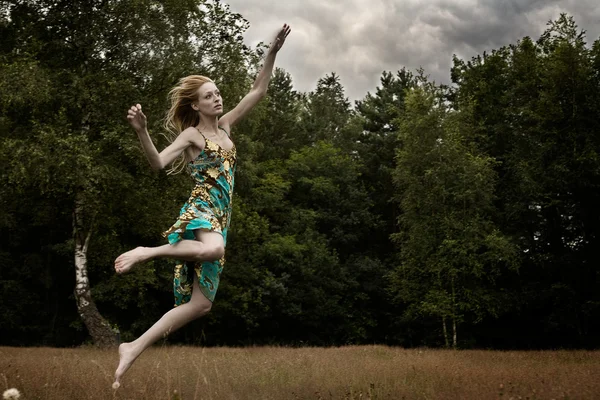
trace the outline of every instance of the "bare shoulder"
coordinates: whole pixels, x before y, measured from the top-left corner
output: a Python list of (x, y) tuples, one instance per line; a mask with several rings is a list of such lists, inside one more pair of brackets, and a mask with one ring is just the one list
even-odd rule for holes
[(205, 147), (206, 143), (204, 137), (197, 128), (192, 126), (187, 128), (181, 132), (182, 139), (184, 140), (192, 146), (201, 151)]
[(181, 139), (191, 140), (197, 136), (199, 136), (199, 131), (194, 127), (192, 126), (185, 129), (180, 133), (179, 137), (183, 138)]

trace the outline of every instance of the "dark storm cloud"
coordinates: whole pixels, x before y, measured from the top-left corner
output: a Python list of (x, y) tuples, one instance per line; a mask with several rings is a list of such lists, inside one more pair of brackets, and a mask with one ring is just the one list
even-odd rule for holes
[(333, 71), (338, 73), (350, 99), (359, 99), (375, 89), (383, 70), (395, 72), (403, 67), (413, 70), (421, 66), (435, 81), (448, 82), (452, 55), (466, 58), (515, 42), (525, 36), (537, 39), (546, 28), (548, 20), (559, 18), (561, 11), (573, 15), (580, 28), (588, 30), (588, 43), (597, 39), (600, 33), (600, 7), (597, 1), (584, 0), (362, 0), (227, 0), (233, 11), (240, 13), (250, 21), (251, 27), (245, 38), (250, 45), (269, 40), (276, 28), (285, 22), (292, 26), (292, 32), (276, 63), (290, 73), (298, 90), (311, 91), (319, 78)]

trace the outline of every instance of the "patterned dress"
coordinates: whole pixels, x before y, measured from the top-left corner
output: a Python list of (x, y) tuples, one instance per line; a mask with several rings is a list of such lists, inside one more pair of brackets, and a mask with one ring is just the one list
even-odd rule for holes
[[(181, 209), (179, 217), (173, 226), (163, 233), (172, 246), (183, 239), (195, 240), (194, 230), (199, 229), (221, 233), (225, 244), (232, 211), (232, 198), (236, 165), (236, 150), (235, 146), (230, 150), (223, 149), (217, 143), (205, 138), (206, 146), (194, 161), (189, 162), (189, 169), (196, 184), (188, 200)], [(224, 257), (216, 261), (193, 262), (179, 261), (175, 267), (174, 276), (174, 286), (175, 306), (186, 303), (191, 299), (193, 285), (193, 271), (195, 270), (200, 289), (209, 300), (213, 302), (219, 283), (220, 277), (225, 261)]]

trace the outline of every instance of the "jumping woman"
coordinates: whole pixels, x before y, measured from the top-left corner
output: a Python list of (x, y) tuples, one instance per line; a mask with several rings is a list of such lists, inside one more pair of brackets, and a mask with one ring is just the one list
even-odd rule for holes
[(225, 261), (224, 257), (227, 233), (231, 217), (231, 205), (236, 165), (236, 148), (230, 137), (231, 128), (243, 118), (266, 94), (276, 56), (290, 32), (290, 27), (285, 23), (272, 42), (262, 68), (249, 92), (234, 109), (221, 117), (223, 110), (222, 97), (216, 85), (206, 77), (195, 75), (182, 78), (179, 83), (170, 93), (171, 106), (167, 116), (167, 128), (173, 136), (172, 143), (159, 154), (147, 132), (146, 119), (140, 104), (130, 107), (127, 117), (129, 122), (136, 132), (151, 166), (155, 171), (171, 165), (171, 171), (178, 172), (187, 167), (196, 183), (175, 224), (163, 234), (170, 243), (157, 247), (138, 247), (119, 256), (115, 261), (115, 271), (119, 274), (126, 273), (135, 265), (155, 258), (162, 257), (180, 260), (175, 267), (174, 280), (175, 308), (169, 311), (137, 340), (119, 345), (119, 364), (115, 374), (114, 388), (119, 387), (121, 378), (140, 354), (159, 339), (209, 312), (213, 302)]

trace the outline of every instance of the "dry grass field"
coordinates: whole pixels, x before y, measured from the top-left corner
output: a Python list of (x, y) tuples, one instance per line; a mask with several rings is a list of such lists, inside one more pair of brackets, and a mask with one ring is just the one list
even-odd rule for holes
[(323, 399), (600, 399), (600, 351), (538, 351), (534, 352), (466, 351), (391, 348), (383, 346), (352, 346), (336, 348), (281, 348), (277, 347), (223, 348), (167, 347), (153, 347), (141, 356), (125, 376), (120, 389), (112, 390), (112, 376), (117, 363), (117, 350), (101, 350), (93, 348), (60, 349), (48, 348), (20, 348), (0, 347), (0, 389), (17, 388), (21, 393), (21, 400), (42, 399)]

